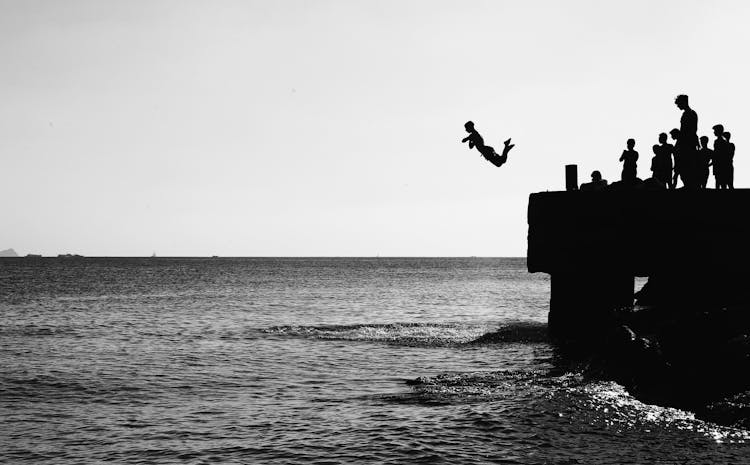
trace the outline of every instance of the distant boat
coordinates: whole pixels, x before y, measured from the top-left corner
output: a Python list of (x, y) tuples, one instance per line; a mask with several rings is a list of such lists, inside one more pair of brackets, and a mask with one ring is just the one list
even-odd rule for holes
[(78, 254), (58, 254), (57, 258), (83, 258), (83, 256)]
[(156, 258), (156, 255), (155, 250), (152, 254), (151, 258)]
[(28, 254), (24, 257), (29, 258), (42, 258), (42, 255), (38, 254)]

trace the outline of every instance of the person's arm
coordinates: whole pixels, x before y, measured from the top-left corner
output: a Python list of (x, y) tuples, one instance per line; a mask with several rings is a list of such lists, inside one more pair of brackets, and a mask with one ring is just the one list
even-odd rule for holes
[(476, 138), (474, 133), (470, 133), (466, 138), (464, 138), (462, 142), (464, 142), (468, 141), (468, 144), (470, 149), (475, 147), (476, 144), (475, 140)]
[(624, 150), (620, 158), (619, 159), (620, 162), (624, 161), (624, 158), (626, 153)]

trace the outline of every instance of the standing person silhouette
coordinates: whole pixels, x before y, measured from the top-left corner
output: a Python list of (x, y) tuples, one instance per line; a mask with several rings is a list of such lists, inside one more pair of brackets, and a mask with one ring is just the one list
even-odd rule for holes
[(707, 185), (709, 174), (709, 166), (711, 166), (713, 158), (713, 151), (708, 146), (709, 139), (706, 135), (699, 138), (701, 147), (697, 155), (697, 168), (696, 173), (698, 180), (698, 187), (701, 189), (705, 189)]
[(682, 159), (679, 154), (677, 148), (677, 141), (679, 137), (679, 129), (673, 128), (669, 133), (672, 139), (675, 143), (674, 145), (668, 144), (671, 149), (672, 154), (674, 159), (674, 164), (673, 177), (671, 181), (671, 188), (675, 189), (677, 185), (678, 178), (682, 169)]
[(658, 138), (659, 142), (659, 145), (654, 145), (653, 150), (655, 155), (652, 164), (653, 177), (656, 179), (667, 188), (672, 188), (672, 158), (673, 146), (667, 143), (667, 133), (660, 133)]
[(510, 138), (504, 141), (504, 147), (502, 155), (497, 154), (494, 148), (490, 146), (486, 146), (482, 137), (475, 128), (473, 121), (469, 121), (464, 124), (465, 130), (470, 134), (466, 138), (462, 139), (462, 143), (468, 142), (470, 149), (476, 147), (483, 157), (499, 168), (501, 166), (507, 161), (508, 152), (514, 147), (514, 144), (510, 144), (511, 139)]
[(633, 182), (637, 177), (637, 168), (638, 152), (634, 150), (635, 143), (635, 139), (627, 139), (627, 149), (623, 151), (619, 161), (623, 163), (623, 168), (621, 178), (622, 181), (629, 182)]
[(727, 174), (727, 170), (729, 154), (729, 147), (728, 143), (724, 137), (724, 130), (723, 125), (717, 124), (712, 128), (716, 137), (714, 144), (713, 169), (715, 180), (715, 185), (716, 189), (728, 189)]
[(675, 97), (675, 104), (679, 109), (683, 111), (680, 122), (679, 136), (677, 140), (676, 149), (682, 159), (680, 176), (685, 187), (697, 187), (695, 171), (696, 171), (696, 155), (698, 144), (697, 128), (698, 122), (698, 117), (696, 112), (690, 108), (687, 95), (682, 94)]
[(735, 152), (735, 143), (730, 142), (731, 134), (730, 132), (724, 132), (723, 135), (727, 143), (727, 163), (726, 180), (728, 189), (733, 189), (734, 168), (733, 164), (733, 160)]

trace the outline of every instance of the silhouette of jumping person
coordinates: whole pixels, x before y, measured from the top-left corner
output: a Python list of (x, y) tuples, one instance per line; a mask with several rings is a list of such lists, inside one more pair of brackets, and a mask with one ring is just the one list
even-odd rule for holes
[(701, 189), (705, 189), (707, 185), (709, 174), (709, 167), (711, 166), (713, 159), (713, 151), (708, 146), (709, 139), (706, 135), (699, 138), (701, 147), (697, 155), (697, 168), (696, 173), (698, 180), (698, 187)]
[(660, 144), (652, 147), (655, 156), (652, 160), (652, 164), (651, 169), (653, 173), (653, 178), (657, 180), (662, 185), (667, 188), (672, 188), (672, 158), (673, 146), (667, 143), (667, 133), (659, 133), (659, 140)]
[(713, 166), (713, 172), (715, 179), (715, 185), (716, 189), (728, 189), (727, 174), (729, 162), (729, 144), (724, 137), (724, 130), (723, 125), (717, 124), (712, 128), (716, 137), (714, 143)]
[(637, 174), (637, 168), (638, 152), (634, 150), (635, 143), (635, 139), (627, 139), (627, 150), (624, 150), (619, 160), (621, 162), (623, 162), (623, 168), (621, 178), (622, 181), (629, 182), (635, 181)]
[(502, 166), (507, 160), (507, 156), (509, 152), (514, 146), (514, 144), (510, 144), (511, 139), (510, 138), (504, 141), (504, 147), (502, 155), (497, 154), (493, 147), (485, 145), (482, 137), (475, 128), (473, 121), (469, 121), (464, 124), (465, 130), (470, 134), (466, 138), (462, 139), (462, 143), (468, 142), (470, 149), (476, 147), (482, 156), (494, 165), (498, 167)]
[(669, 143), (674, 160), (674, 166), (673, 177), (671, 183), (671, 188), (674, 189), (676, 188), (679, 175), (682, 168), (682, 159), (679, 154), (677, 148), (677, 142), (679, 135), (679, 129), (673, 128), (669, 133), (672, 139), (676, 143), (673, 145)]
[(727, 142), (727, 163), (726, 182), (729, 189), (733, 189), (734, 168), (733, 163), (734, 156), (735, 152), (735, 143), (730, 142), (731, 134), (730, 132), (724, 132), (723, 136)]
[(698, 144), (697, 128), (698, 122), (698, 117), (696, 112), (690, 108), (687, 95), (678, 95), (675, 99), (675, 105), (684, 112), (681, 117), (679, 133), (676, 145), (676, 150), (681, 160), (680, 176), (685, 187), (696, 187), (695, 176), (696, 155)]

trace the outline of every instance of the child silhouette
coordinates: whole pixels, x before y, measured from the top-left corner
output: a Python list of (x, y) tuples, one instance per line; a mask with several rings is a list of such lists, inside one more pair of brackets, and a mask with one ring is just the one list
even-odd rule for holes
[(485, 145), (482, 137), (475, 128), (473, 121), (467, 121), (464, 126), (469, 135), (462, 140), (462, 144), (468, 142), (470, 149), (476, 147), (482, 156), (493, 164), (498, 167), (502, 166), (507, 160), (508, 153), (514, 146), (514, 144), (510, 144), (511, 139), (510, 138), (504, 141), (504, 148), (502, 154), (497, 154), (493, 147)]
[(627, 139), (627, 149), (623, 151), (619, 161), (623, 163), (623, 169), (621, 177), (622, 181), (635, 181), (637, 174), (637, 168), (638, 152), (634, 150), (635, 143), (635, 139)]

